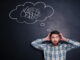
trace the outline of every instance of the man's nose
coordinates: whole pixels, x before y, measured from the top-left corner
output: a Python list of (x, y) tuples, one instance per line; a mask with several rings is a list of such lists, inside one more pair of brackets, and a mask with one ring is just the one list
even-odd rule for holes
[(56, 40), (56, 38), (53, 39)]
[(53, 40), (56, 41), (56, 39)]

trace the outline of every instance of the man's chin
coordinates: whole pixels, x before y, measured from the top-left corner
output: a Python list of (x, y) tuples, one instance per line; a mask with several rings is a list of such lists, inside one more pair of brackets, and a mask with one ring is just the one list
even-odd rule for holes
[(58, 44), (58, 42), (52, 44), (54, 44), (54, 45)]

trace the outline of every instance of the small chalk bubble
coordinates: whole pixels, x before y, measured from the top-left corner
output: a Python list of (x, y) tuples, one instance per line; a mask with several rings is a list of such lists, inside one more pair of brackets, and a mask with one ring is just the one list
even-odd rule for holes
[(47, 32), (51, 32), (52, 30), (51, 29), (47, 29)]
[(40, 23), (40, 26), (45, 26), (45, 23)]

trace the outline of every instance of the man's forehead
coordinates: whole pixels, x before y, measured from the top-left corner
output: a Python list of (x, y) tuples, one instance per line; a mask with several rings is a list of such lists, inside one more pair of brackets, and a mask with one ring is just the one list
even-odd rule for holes
[(53, 37), (58, 36), (59, 36), (59, 34), (52, 34), (52, 36), (55, 36)]

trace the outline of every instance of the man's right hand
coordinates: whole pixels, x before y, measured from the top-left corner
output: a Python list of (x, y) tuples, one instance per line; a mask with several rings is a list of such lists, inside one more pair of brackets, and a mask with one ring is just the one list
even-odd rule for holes
[(49, 39), (50, 35), (50, 32), (47, 37), (43, 38), (45, 39), (43, 40), (50, 41), (50, 37)]

